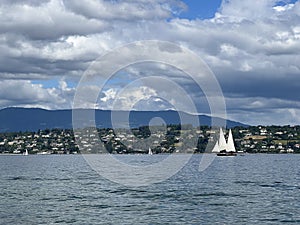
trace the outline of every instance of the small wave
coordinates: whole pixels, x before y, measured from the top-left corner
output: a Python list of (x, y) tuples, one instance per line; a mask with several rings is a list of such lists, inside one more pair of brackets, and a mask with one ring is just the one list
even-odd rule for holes
[(237, 184), (246, 185), (257, 185), (260, 183), (256, 181), (236, 181), (233, 183)]
[(276, 182), (269, 184), (259, 184), (260, 187), (267, 188), (279, 189), (290, 190), (299, 189), (299, 186), (291, 185), (286, 184), (282, 182), (277, 182), (276, 180)]
[(280, 220), (281, 223), (292, 223), (299, 224), (300, 223), (300, 219), (295, 219), (297, 220)]
[(213, 192), (211, 193), (200, 193), (196, 194), (196, 196), (201, 197), (215, 197), (213, 196), (220, 197), (243, 197), (242, 195), (238, 194), (229, 193), (221, 192)]
[(8, 180), (28, 180), (28, 178), (24, 176), (14, 176), (16, 177), (10, 177), (6, 179)]

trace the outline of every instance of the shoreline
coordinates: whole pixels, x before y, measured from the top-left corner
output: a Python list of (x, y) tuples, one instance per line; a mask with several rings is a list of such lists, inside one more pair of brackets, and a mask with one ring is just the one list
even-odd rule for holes
[[(4, 153), (0, 153), (0, 156), (25, 156), (23, 157), (30, 156), (42, 156), (57, 155), (61, 156), (68, 155), (82, 155), (80, 156), (89, 155), (122, 155), (126, 156), (128, 155), (132, 155), (139, 156), (137, 155), (144, 156), (149, 154), (130, 154), (132, 153), (126, 154), (121, 154), (103, 153), (92, 153), (86, 154), (88, 153), (80, 154), (82, 153), (72, 154), (32, 154), (26, 155), (20, 154)], [(263, 153), (257, 152), (259, 153), (237, 153), (238, 156), (253, 155), (300, 155), (300, 153)], [(160, 155), (207, 155), (205, 154), (212, 155), (216, 153), (157, 153), (159, 154), (154, 154), (151, 156)]]

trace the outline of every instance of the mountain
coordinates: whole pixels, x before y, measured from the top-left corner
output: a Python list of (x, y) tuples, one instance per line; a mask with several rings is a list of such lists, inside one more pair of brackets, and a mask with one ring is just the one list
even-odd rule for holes
[[(55, 128), (68, 129), (72, 128), (72, 109), (64, 110), (48, 110), (36, 108), (6, 108), (1, 110), (0, 111), (0, 132), (36, 131), (40, 129), (51, 129)], [(95, 110), (95, 116), (97, 127), (102, 128), (112, 128), (111, 115), (113, 115), (115, 128), (125, 127), (128, 120), (131, 128), (148, 125), (151, 120), (157, 117), (163, 119), (166, 124), (180, 124), (180, 118), (178, 112), (174, 111), (133, 111), (129, 112), (123, 111)], [(85, 118), (86, 113), (93, 113), (93, 110), (79, 109), (75, 111), (78, 119), (77, 120), (79, 126), (91, 126), (91, 124), (86, 123)], [(212, 118), (204, 115), (199, 115), (198, 117), (201, 125), (210, 125)], [(247, 125), (238, 122), (227, 120), (227, 127), (232, 128), (230, 127), (240, 126), (247, 127)], [(195, 119), (198, 116), (193, 116), (189, 114), (181, 113), (187, 122), (194, 125), (191, 119)], [(160, 125), (162, 124), (161, 120), (157, 120), (151, 125)], [(218, 124), (224, 121), (224, 120), (220, 118), (215, 118)]]

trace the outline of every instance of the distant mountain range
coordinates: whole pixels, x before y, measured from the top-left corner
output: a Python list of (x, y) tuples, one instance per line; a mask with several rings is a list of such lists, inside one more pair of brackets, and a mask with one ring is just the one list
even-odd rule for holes
[[(63, 129), (72, 129), (72, 109), (62, 110), (48, 110), (36, 108), (6, 108), (1, 110), (0, 111), (0, 132), (37, 131), (38, 130), (58, 128)], [(131, 128), (148, 125), (151, 120), (156, 117), (163, 119), (166, 124), (180, 124), (180, 119), (179, 114), (175, 111), (133, 111), (129, 112), (123, 111), (113, 111), (113, 116), (118, 119), (114, 121), (114, 127), (119, 128), (124, 127), (129, 122)], [(112, 126), (111, 119), (112, 111), (106, 110), (95, 110), (95, 119), (97, 127), (102, 128), (111, 128)], [(198, 116), (201, 125), (206, 125), (210, 126), (212, 118), (205, 115), (200, 115), (194, 116), (189, 114), (183, 113), (184, 116), (188, 121)], [(85, 110), (81, 109), (76, 111), (78, 122), (82, 126), (90, 126), (89, 122), (85, 123), (85, 113), (89, 113), (93, 110)], [(229, 128), (239, 126), (247, 127), (248, 125), (233, 121), (227, 119), (227, 127)], [(225, 120), (221, 118), (215, 118), (215, 121), (221, 125)], [(155, 125), (159, 125), (162, 123), (158, 121), (159, 124), (152, 124)], [(129, 120), (127, 119), (129, 114)]]

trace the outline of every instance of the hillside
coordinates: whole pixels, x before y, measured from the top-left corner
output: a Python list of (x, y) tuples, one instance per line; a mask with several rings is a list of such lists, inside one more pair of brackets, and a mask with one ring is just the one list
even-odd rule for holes
[[(6, 108), (1, 110), (0, 111), (0, 132), (36, 131), (39, 130), (58, 128), (63, 129), (72, 129), (72, 109), (64, 110), (48, 110), (36, 108)], [(156, 117), (162, 118), (166, 124), (180, 124), (180, 119), (178, 113), (175, 111), (131, 111), (129, 114), (129, 123), (131, 128), (148, 125), (151, 120)], [(95, 116), (97, 127), (102, 128), (112, 128), (111, 117), (111, 111), (107, 110), (95, 110)], [(113, 125), (117, 128), (124, 127), (128, 120), (126, 116), (128, 112), (122, 111), (114, 111), (113, 114), (119, 120)], [(203, 115), (198, 116), (201, 125), (211, 125), (211, 117)], [(243, 126), (246, 127), (247, 125), (238, 122), (227, 120), (227, 127)], [(88, 110), (78, 110), (77, 112), (82, 114), (82, 120), (80, 123), (84, 126), (88, 126), (89, 124), (84, 123), (85, 120), (84, 115)], [(188, 120), (195, 117), (188, 114), (184, 114)], [(224, 119), (216, 118), (216, 121), (222, 123)]]

